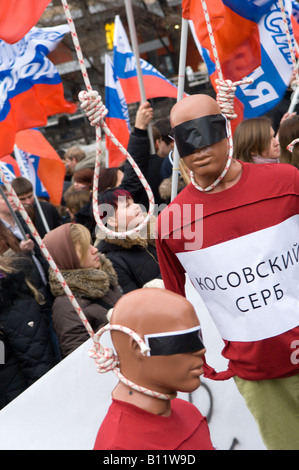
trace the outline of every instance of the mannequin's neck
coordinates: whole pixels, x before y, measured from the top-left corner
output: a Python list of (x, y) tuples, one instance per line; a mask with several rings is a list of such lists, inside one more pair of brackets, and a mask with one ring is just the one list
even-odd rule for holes
[(129, 403), (134, 405), (144, 410), (157, 415), (164, 416), (170, 416), (171, 412), (171, 400), (167, 400), (154, 397), (145, 394), (141, 392), (136, 391), (130, 387), (121, 382), (119, 382), (115, 388), (112, 393), (112, 398)]

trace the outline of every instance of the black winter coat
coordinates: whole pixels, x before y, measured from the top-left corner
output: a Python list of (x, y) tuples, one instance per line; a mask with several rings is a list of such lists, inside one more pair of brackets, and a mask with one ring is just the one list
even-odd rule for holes
[[(136, 128), (131, 133), (127, 149), (129, 153), (133, 158), (149, 184), (152, 190), (155, 200), (155, 204), (159, 205), (164, 204), (165, 206), (165, 202), (161, 197), (159, 191), (159, 186), (163, 179), (161, 169), (164, 159), (155, 154), (154, 155), (150, 154), (150, 143), (147, 131)], [(127, 160), (124, 166), (124, 177), (121, 184), (122, 188), (130, 192), (135, 202), (141, 204), (148, 210), (149, 204), (148, 198), (145, 190), (143, 186), (131, 165)], [(156, 216), (161, 209), (156, 208)]]
[[(50, 203), (43, 201), (39, 201), (39, 203), (44, 215), (50, 230), (54, 229), (62, 224), (62, 219), (56, 207)], [(33, 206), (35, 210), (35, 219), (34, 224), (41, 238), (43, 238), (47, 233), (45, 228), (41, 217), (35, 204), (35, 202)]]
[(0, 337), (2, 353), (0, 357), (0, 410), (4, 407), (38, 379), (51, 369), (57, 362), (54, 355), (52, 343), (50, 339), (48, 320), (48, 305), (42, 306), (37, 303), (25, 281), (25, 275), (29, 271), (25, 264), (19, 272), (12, 274), (7, 274), (5, 278), (0, 279)]
[(148, 282), (154, 279), (161, 279), (161, 275), (157, 257), (156, 248), (152, 244), (140, 243), (136, 240), (120, 239), (109, 240), (107, 237), (105, 240), (101, 240), (97, 246), (98, 250), (106, 256), (112, 263), (118, 277), (119, 284), (124, 294), (136, 289), (141, 288)]
[(33, 260), (33, 254), (40, 264), (43, 271), (43, 278), (38, 269), (34, 263), (33, 268), (31, 271), (31, 275), (35, 287), (39, 289), (44, 287), (44, 277), (48, 283), (48, 277), (49, 263), (43, 255), (39, 246), (32, 234), (28, 226), (24, 220), (20, 213), (16, 212), (16, 216), (18, 217), (19, 222), (22, 226), (25, 233), (30, 235), (31, 240), (33, 240), (34, 244), (34, 249), (32, 253), (27, 253), (27, 257), (29, 257)]

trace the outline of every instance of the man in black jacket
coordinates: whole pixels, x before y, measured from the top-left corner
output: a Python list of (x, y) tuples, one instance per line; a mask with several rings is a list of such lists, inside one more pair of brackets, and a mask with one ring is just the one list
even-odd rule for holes
[[(166, 203), (159, 194), (159, 187), (161, 182), (164, 178), (161, 172), (161, 167), (165, 158), (173, 148), (173, 141), (165, 133), (161, 133), (159, 127), (153, 127), (153, 135), (156, 154), (151, 154), (150, 149), (150, 143), (147, 128), (153, 117), (153, 110), (149, 102), (145, 102), (140, 104), (139, 108), (136, 114), (135, 125), (134, 129), (131, 133), (127, 149), (129, 153), (134, 159), (150, 186), (153, 192), (156, 206), (156, 213), (160, 212), (158, 206)], [(124, 176), (121, 186), (131, 193), (135, 202), (141, 204), (148, 210), (149, 204), (148, 199), (145, 191), (138, 177), (128, 161), (124, 164)]]
[(11, 184), (18, 197), (22, 204), (26, 204), (32, 206), (34, 209), (34, 224), (41, 238), (43, 238), (47, 232), (47, 228), (51, 230), (57, 227), (62, 224), (62, 219), (57, 210), (56, 207), (49, 203), (44, 201), (39, 201), (40, 208), (44, 216), (48, 227), (45, 226), (40, 213), (36, 205), (33, 192), (33, 187), (31, 182), (26, 178), (22, 177), (18, 177), (13, 180)]

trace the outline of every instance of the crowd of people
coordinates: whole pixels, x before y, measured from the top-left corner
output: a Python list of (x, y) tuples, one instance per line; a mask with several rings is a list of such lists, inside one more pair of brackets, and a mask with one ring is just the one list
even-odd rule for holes
[[(277, 326), (269, 326), (270, 318), (246, 317), (245, 328), (254, 329), (257, 320), (261, 334), (244, 333), (241, 326), (233, 326), (229, 314), (224, 313), (227, 324), (222, 328), (222, 299), (209, 301), (213, 291), (228, 291), (233, 279), (218, 273), (219, 245), (231, 257), (227, 243), (258, 233), (264, 233), (293, 219), (299, 211), (298, 144), (291, 153), (286, 147), (299, 135), (299, 119), (297, 115), (284, 115), (276, 133), (269, 117), (245, 119), (235, 129), (232, 163), (219, 183), (208, 192), (204, 192), (221, 173), (226, 163), (227, 151), (226, 122), (215, 100), (207, 95), (195, 95), (183, 99), (173, 107), (169, 120), (157, 121), (153, 127), (155, 154), (151, 153), (148, 126), (153, 120), (153, 108), (148, 101), (139, 106), (127, 149), (134, 159), (151, 187), (155, 201), (155, 211), (144, 230), (128, 236), (111, 236), (104, 226), (113, 232), (125, 232), (139, 226), (145, 219), (149, 204), (145, 189), (128, 161), (116, 168), (101, 168), (98, 183), (98, 197), (99, 215), (104, 227), (99, 227), (93, 214), (92, 197), (95, 158), (90, 158), (77, 146), (69, 148), (63, 156), (66, 172), (63, 194), (60, 207), (55, 207), (48, 201), (42, 200), (37, 204), (30, 181), (23, 177), (16, 177), (11, 184), (43, 240), (45, 245), (85, 314), (94, 331), (109, 323), (109, 314), (117, 302), (126, 294), (139, 289), (157, 287), (185, 296), (185, 273), (197, 284), (222, 334), (225, 345), (223, 354), (229, 361), (229, 368), (221, 377), (233, 377), (258, 423), (262, 437), (268, 449), (298, 448), (299, 366), (287, 362), (287, 345), (299, 335), (298, 316), (293, 307), (299, 299), (290, 301), (284, 295), (285, 309), (289, 310), (289, 320), (277, 320)], [(31, 384), (87, 340), (89, 335), (66, 294), (3, 184), (0, 194), (0, 338), (5, 347), (5, 363), (0, 365), (0, 409), (7, 405)], [(203, 219), (189, 221), (194, 228), (190, 233), (198, 235), (203, 226), (204, 237), (200, 249), (185, 249), (184, 219), (164, 223), (175, 203), (181, 207), (187, 203), (193, 206), (203, 203), (204, 211)], [(171, 202), (171, 186), (174, 142), (181, 156), (177, 198)], [(265, 261), (267, 244), (261, 236), (258, 242), (256, 277), (269, 277), (269, 273), (258, 269)], [(239, 315), (246, 312), (245, 295), (239, 301)], [(208, 264), (205, 280), (198, 278), (199, 268)], [(207, 376), (214, 379), (218, 374), (206, 363)], [(264, 305), (271, 292), (262, 285)], [(258, 306), (251, 294), (250, 300), (253, 310)], [(216, 123), (211, 119), (213, 115), (221, 116)], [(280, 411), (272, 409), (280, 401)], [(276, 300), (281, 293), (276, 285)], [(244, 276), (248, 283), (254, 277)], [(273, 428), (280, 430), (277, 438)], [(276, 387), (275, 381), (280, 381), (280, 388)], [(285, 248), (282, 243), (276, 249)]]
[[(50, 254), (76, 298), (95, 332), (108, 322), (107, 314), (122, 294), (147, 285), (163, 286), (156, 253), (154, 232), (155, 216), (149, 221), (146, 237), (138, 236), (133, 239), (111, 239), (97, 227), (93, 211), (91, 198), (94, 174), (95, 156), (89, 157), (79, 146), (74, 145), (61, 155), (66, 169), (61, 206), (53, 206), (49, 200), (36, 200), (32, 183), (21, 175), (12, 181), (12, 186), (32, 221)], [(31, 232), (14, 203), (5, 186), (1, 184), (0, 203), (0, 245), (1, 267), (0, 289), (1, 293), (0, 340), (4, 343), (6, 354), (5, 363), (0, 365), (0, 409), (7, 405), (32, 383), (89, 338), (87, 332)], [(124, 164), (119, 167), (101, 168), (98, 183), (99, 202), (112, 204), (115, 210), (114, 219), (110, 217), (107, 223), (115, 230), (123, 230), (144, 220), (145, 214), (140, 205), (147, 205), (145, 192), (130, 165)], [(146, 126), (153, 116), (152, 109), (148, 103), (141, 106), (136, 115), (136, 125), (129, 144), (139, 151), (136, 160), (149, 179), (155, 182), (155, 198), (159, 198), (158, 187), (163, 178), (160, 174), (161, 164), (173, 147), (173, 142), (169, 137), (170, 127), (164, 130), (166, 122), (161, 122), (161, 131), (154, 127), (156, 154), (150, 155)], [(26, 318), (20, 323), (19, 318), (22, 302), (26, 308)], [(124, 203), (119, 200), (119, 192), (125, 196)], [(151, 118), (144, 118), (144, 107)], [(40, 315), (40, 325), (36, 322), (37, 311)], [(22, 348), (28, 349), (28, 353), (21, 355)], [(42, 355), (48, 355), (49, 359), (44, 361)], [(19, 278), (18, 284), (10, 280)], [(12, 287), (7, 291), (8, 281)], [(19, 292), (16, 299), (15, 288)]]

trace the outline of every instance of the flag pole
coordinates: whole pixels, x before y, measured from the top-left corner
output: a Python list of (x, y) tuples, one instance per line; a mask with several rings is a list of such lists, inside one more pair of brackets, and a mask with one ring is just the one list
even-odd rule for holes
[[(184, 97), (185, 79), (186, 57), (187, 50), (188, 28), (188, 19), (182, 18), (181, 34), (180, 53), (179, 63), (178, 84), (178, 88), (177, 101), (179, 101)], [(178, 188), (178, 179), (179, 165), (180, 157), (176, 146), (175, 144), (173, 155), (172, 181), (171, 196), (171, 201), (176, 197)]]
[[(38, 199), (35, 192), (35, 188), (33, 186), (33, 194), (36, 207), (40, 215), (42, 222), (47, 233), (50, 231), (49, 227)], [(23, 162), (19, 149), (15, 143), (14, 145), (14, 151), (16, 155), (16, 159), (18, 163), (23, 174), (30, 182), (30, 178), (28, 173)]]
[(288, 113), (290, 113), (294, 112), (294, 110), (297, 104), (298, 104), (299, 98), (299, 87), (298, 84), (295, 90), (292, 95), (290, 106), (289, 105)]
[[(131, 40), (133, 53), (135, 57), (136, 67), (139, 86), (142, 103), (146, 101), (146, 97), (143, 79), (143, 76), (140, 63), (140, 58), (137, 37), (132, 7), (131, 0), (125, 0), (125, 5)], [(151, 122), (148, 125), (148, 132), (150, 143), (151, 153), (155, 155), (155, 150)]]
[(10, 212), (12, 217), (19, 229), (23, 238), (23, 240), (27, 240), (27, 237), (23, 227), (20, 222), (9, 201), (5, 193), (1, 184), (0, 185), (0, 191), (1, 195), (7, 206)]

